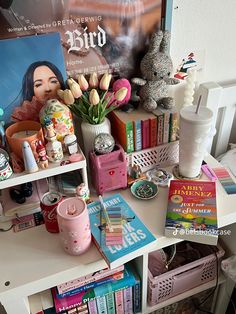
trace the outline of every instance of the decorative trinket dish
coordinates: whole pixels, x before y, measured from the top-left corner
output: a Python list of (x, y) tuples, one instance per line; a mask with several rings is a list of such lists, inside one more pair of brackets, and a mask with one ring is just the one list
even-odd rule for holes
[(131, 187), (131, 192), (136, 198), (144, 200), (148, 200), (154, 198), (158, 193), (158, 188), (156, 184), (151, 181), (145, 180), (137, 180)]

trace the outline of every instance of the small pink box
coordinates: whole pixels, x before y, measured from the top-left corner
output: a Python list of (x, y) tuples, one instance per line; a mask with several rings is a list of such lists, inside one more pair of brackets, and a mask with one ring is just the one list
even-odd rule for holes
[(90, 154), (90, 171), (93, 177), (92, 183), (95, 188), (98, 195), (103, 195), (104, 192), (114, 190), (121, 188), (127, 188), (127, 167), (125, 153), (122, 147), (118, 144), (116, 144), (114, 150), (109, 153), (101, 155), (97, 155), (95, 152), (91, 151)]
[(57, 216), (59, 228), (60, 237), (64, 250), (68, 253), (72, 255), (79, 255), (83, 253), (90, 247), (91, 241), (91, 232), (90, 225), (89, 216), (86, 203), (83, 200), (76, 197), (72, 197), (64, 199), (58, 206), (57, 209)]

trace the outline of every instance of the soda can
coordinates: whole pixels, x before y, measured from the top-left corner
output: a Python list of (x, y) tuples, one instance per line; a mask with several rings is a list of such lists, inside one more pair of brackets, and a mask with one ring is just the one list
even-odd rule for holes
[(75, 255), (79, 255), (85, 252), (90, 247), (91, 241), (91, 233), (89, 216), (87, 206), (83, 200), (76, 197), (69, 197), (71, 198), (66, 198), (58, 205), (57, 210), (57, 215), (61, 242), (64, 249), (68, 254)]
[(51, 191), (44, 194), (41, 200), (40, 205), (42, 212), (44, 218), (45, 226), (48, 232), (54, 233), (58, 233), (59, 229), (57, 219), (57, 207), (59, 204), (63, 199), (62, 195), (59, 192), (55, 191)]

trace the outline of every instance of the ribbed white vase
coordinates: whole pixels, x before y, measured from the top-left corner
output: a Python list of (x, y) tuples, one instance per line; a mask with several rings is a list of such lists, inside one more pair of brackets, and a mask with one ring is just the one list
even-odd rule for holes
[(81, 127), (83, 139), (84, 153), (87, 160), (88, 162), (89, 153), (94, 147), (94, 140), (97, 135), (101, 133), (107, 133), (111, 134), (111, 127), (110, 122), (108, 118), (105, 118), (104, 122), (100, 123), (102, 124), (97, 124), (93, 125), (83, 121), (81, 124)]

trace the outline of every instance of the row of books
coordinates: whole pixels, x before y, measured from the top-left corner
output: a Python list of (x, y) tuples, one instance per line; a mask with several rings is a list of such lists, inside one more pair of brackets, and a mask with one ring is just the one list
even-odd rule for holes
[(113, 269), (104, 269), (94, 273), (65, 283), (36, 295), (30, 297), (32, 305), (31, 310), (32, 314), (52, 313), (69, 314), (75, 313), (86, 314), (113, 314), (136, 313), (141, 311), (141, 281), (139, 276), (131, 264), (126, 264)]
[(127, 153), (131, 153), (135, 151), (138, 151), (149, 148), (175, 141), (177, 140), (178, 120), (178, 112), (175, 108), (168, 110), (159, 108), (150, 113), (147, 112), (142, 109), (138, 109), (131, 112), (124, 112), (120, 110), (116, 110), (110, 113), (109, 117), (111, 124), (112, 134), (115, 138), (121, 145)]

